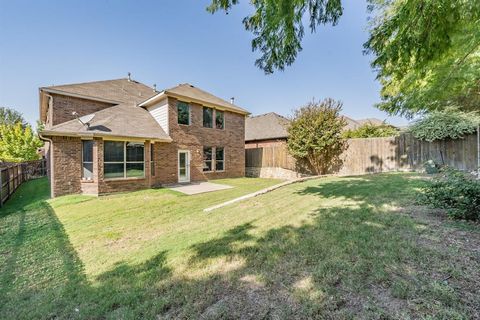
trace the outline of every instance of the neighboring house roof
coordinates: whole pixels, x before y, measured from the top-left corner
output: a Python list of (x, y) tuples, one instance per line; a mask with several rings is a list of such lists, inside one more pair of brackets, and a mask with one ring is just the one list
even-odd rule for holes
[[(246, 118), (245, 127), (245, 141), (265, 140), (272, 139), (287, 138), (288, 134), (287, 130), (290, 120), (278, 114), (272, 112), (269, 113)], [(355, 120), (346, 116), (342, 116), (347, 123), (344, 130), (354, 130), (356, 129), (365, 123), (371, 123), (375, 125), (383, 124), (384, 122), (375, 118), (371, 118), (360, 120)]]
[(153, 89), (139, 82), (126, 78), (82, 83), (43, 87), (39, 89), (41, 90), (49, 92), (58, 92), (77, 95), (92, 99), (98, 99), (106, 101), (110, 101), (120, 103), (139, 103), (157, 94)]
[(44, 130), (41, 133), (42, 136), (61, 136), (96, 137), (106, 137), (135, 138), (162, 141), (171, 141), (171, 139), (149, 113), (148, 111), (133, 104), (122, 104), (101, 110), (95, 113), (93, 118), (89, 123), (89, 127), (84, 126), (76, 119), (65, 122)]
[(265, 114), (246, 118), (245, 125), (245, 141), (264, 140), (268, 139), (272, 139), (287, 138), (288, 136), (287, 128), (288, 128), (290, 121), (286, 118), (273, 112)]
[(384, 121), (381, 120), (376, 118), (368, 118), (364, 119), (361, 119), (356, 121), (361, 125), (365, 125), (363, 124), (369, 123), (376, 126), (384, 124)]
[(246, 110), (232, 103), (226, 101), (222, 99), (196, 87), (188, 83), (184, 83), (169, 89), (166, 89), (154, 96), (149, 99), (145, 99), (139, 106), (148, 106), (152, 105), (161, 100), (167, 96), (175, 97), (181, 100), (186, 100), (186, 102), (195, 102), (208, 105), (222, 109), (247, 115), (250, 113)]
[(346, 122), (347, 123), (345, 127), (344, 126), (344, 130), (353, 130), (357, 129), (360, 125), (357, 120), (351, 119), (352, 118), (346, 116), (342, 116), (343, 118)]

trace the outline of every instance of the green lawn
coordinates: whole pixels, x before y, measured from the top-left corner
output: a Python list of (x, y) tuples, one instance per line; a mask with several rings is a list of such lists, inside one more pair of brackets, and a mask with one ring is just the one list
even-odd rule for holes
[(102, 197), (70, 196), (47, 200), (48, 186), (45, 180), (26, 182), (0, 212), (0, 319), (57, 318), (147, 319), (190, 318), (218, 319), (223, 318), (281, 319), (296, 318), (421, 318), (464, 319), (478, 317), (480, 313), (479, 285), (480, 234), (478, 226), (451, 222), (425, 208), (414, 205), (415, 194), (426, 181), (414, 174), (384, 174), (359, 177), (321, 179), (290, 185), (267, 194), (207, 213), (201, 212), (204, 208), (279, 182), (262, 179), (235, 179), (218, 181), (236, 188), (189, 197), (163, 188)]

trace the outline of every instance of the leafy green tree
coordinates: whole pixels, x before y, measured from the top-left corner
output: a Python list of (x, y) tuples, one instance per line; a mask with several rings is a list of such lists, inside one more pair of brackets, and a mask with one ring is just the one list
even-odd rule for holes
[[(309, 28), (311, 32), (315, 32), (317, 25), (326, 24), (336, 25), (343, 12), (341, 4), (341, 0), (251, 0), (251, 4), (254, 8), (254, 13), (244, 18), (243, 23), (246, 30), (252, 32), (254, 36), (252, 43), (252, 50), (261, 52), (261, 57), (257, 59), (255, 64), (267, 73), (271, 73), (275, 70), (284, 70), (285, 66), (290, 66), (295, 60), (298, 52), (302, 50), (301, 42), (305, 32), (303, 24), (303, 20), (309, 20)], [(232, 6), (238, 4), (239, 0), (212, 0), (211, 4), (206, 8), (209, 12), (214, 13), (220, 10), (224, 10), (228, 13)]]
[(350, 129), (343, 132), (343, 138), (361, 138), (382, 137), (386, 137), (395, 136), (400, 132), (397, 128), (391, 125), (384, 123), (380, 125), (376, 125), (371, 123), (366, 123), (355, 129)]
[(30, 125), (23, 126), (21, 122), (18, 122), (13, 125), (0, 125), (0, 136), (2, 137), (0, 140), (0, 160), (8, 162), (17, 162), (35, 160), (39, 158), (37, 151), (43, 144), (32, 129)]
[(457, 109), (449, 108), (442, 111), (435, 111), (428, 114), (423, 118), (417, 121), (411, 126), (410, 130), (417, 139), (428, 141), (441, 140), (449, 138), (452, 139), (461, 139), (466, 135), (476, 132), (478, 124), (480, 123), (480, 119), (477, 113), (471, 112), (468, 113), (459, 111)]
[[(365, 52), (374, 56), (372, 65), (382, 86), (381, 93), (382, 100), (377, 107), (392, 114), (411, 116), (421, 111), (443, 109), (453, 104), (459, 105), (465, 110), (478, 110), (480, 106), (480, 0), (369, 0), (368, 7), (372, 15), (369, 40), (364, 44)], [(317, 26), (324, 24), (336, 25), (343, 12), (341, 0), (250, 0), (255, 12), (242, 20), (246, 30), (253, 33), (252, 50), (262, 52), (255, 64), (267, 73), (282, 70), (294, 62), (298, 53), (302, 49), (301, 42), (305, 32), (303, 21), (309, 21), (309, 30), (314, 33)], [(212, 0), (207, 10), (212, 13), (222, 10), (228, 12), (240, 0)]]
[(342, 137), (342, 132), (347, 122), (340, 115), (342, 103), (331, 99), (326, 99), (320, 102), (313, 101), (295, 111), (294, 116), (288, 129), (289, 138), (287, 142), (289, 153), (298, 159), (306, 160), (316, 174), (325, 174), (335, 171), (341, 163), (340, 155), (347, 147), (346, 141)]
[(373, 17), (370, 27), (370, 38), (364, 45), (366, 53), (371, 53), (375, 56), (372, 65), (382, 86), (381, 93), (382, 100), (377, 107), (392, 114), (411, 116), (417, 112), (444, 109), (452, 105), (458, 105), (464, 110), (480, 110), (480, 0), (405, 0), (399, 1), (369, 0)]
[(21, 113), (11, 108), (4, 107), (0, 107), (0, 125), (13, 125), (19, 122), (23, 125), (21, 126), (26, 126), (27, 124)]

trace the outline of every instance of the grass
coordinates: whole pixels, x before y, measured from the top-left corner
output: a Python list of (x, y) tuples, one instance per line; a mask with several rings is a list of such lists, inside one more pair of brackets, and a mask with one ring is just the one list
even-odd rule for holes
[(44, 179), (25, 183), (0, 213), (0, 302), (0, 318), (30, 319), (35, 318), (105, 318), (109, 319), (162, 318), (281, 318), (414, 318), (463, 319), (479, 317), (479, 293), (480, 277), (478, 273), (480, 234), (478, 227), (451, 223), (421, 207), (413, 206), (415, 195), (426, 181), (413, 174), (383, 174), (369, 176), (313, 180), (291, 185), (261, 196), (207, 213), (201, 212), (204, 208), (271, 185), (278, 181), (259, 179), (236, 179), (220, 181), (236, 188), (200, 195), (186, 196), (165, 189), (149, 190), (102, 197), (70, 196), (47, 200), (48, 185)]

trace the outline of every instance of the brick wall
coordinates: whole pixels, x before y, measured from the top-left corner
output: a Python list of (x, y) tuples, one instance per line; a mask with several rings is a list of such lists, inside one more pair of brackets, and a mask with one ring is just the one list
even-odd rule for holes
[(146, 141), (145, 146), (144, 152), (145, 166), (145, 178), (112, 179), (110, 181), (109, 179), (105, 180), (103, 175), (104, 171), (103, 169), (104, 163), (104, 145), (103, 140), (98, 140), (98, 168), (98, 176), (99, 186), (98, 188), (99, 194), (111, 193), (116, 192), (121, 192), (134, 191), (149, 188), (151, 184), (149, 176), (150, 176), (150, 141)]
[(53, 158), (54, 162), (53, 167), (53, 197), (69, 194), (81, 193), (81, 174), (82, 170), (81, 161), (81, 142), (80, 138), (60, 137), (52, 137), (53, 144), (53, 148), (50, 148), (50, 154)]
[(94, 113), (100, 110), (113, 106), (113, 104), (78, 98), (55, 94), (51, 94), (52, 98), (53, 96), (52, 110), (48, 112), (48, 116), (53, 119), (46, 120), (48, 124), (55, 125), (71, 120), (75, 118), (72, 114), (72, 112), (76, 111), (80, 117), (89, 114)]
[[(142, 189), (157, 185), (173, 183), (178, 182), (178, 150), (189, 150), (191, 155), (190, 170), (191, 181), (201, 181), (218, 178), (241, 177), (245, 176), (244, 133), (245, 116), (230, 112), (224, 112), (225, 121), (225, 129), (203, 128), (203, 107), (198, 104), (191, 103), (191, 124), (187, 126), (177, 124), (177, 116), (176, 99), (169, 98), (169, 133), (173, 140), (173, 143), (154, 143), (155, 176), (150, 177), (150, 141), (145, 142), (145, 178), (139, 178), (112, 180), (104, 180), (103, 173), (103, 140), (99, 138), (94, 139), (94, 149), (93, 178), (91, 182), (82, 181), (82, 143), (80, 138), (58, 137), (53, 137), (53, 147), (49, 151), (54, 161), (54, 167), (53, 196), (58, 196), (75, 193), (96, 194), (130, 191)], [(72, 119), (71, 111), (75, 110), (81, 115), (88, 114), (110, 106), (109, 104), (55, 95), (53, 106), (53, 124), (58, 123)], [(203, 146), (225, 148), (224, 172), (203, 173)]]
[[(179, 125), (177, 119), (177, 99), (173, 98), (168, 98), (169, 112), (169, 135), (174, 141), (168, 145), (164, 144), (155, 144), (157, 169), (160, 174), (156, 178), (156, 182), (165, 183), (177, 182), (178, 150), (189, 150), (191, 154), (190, 172), (192, 181), (202, 181), (207, 179), (241, 177), (245, 175), (244, 139), (245, 131), (245, 116), (240, 114), (224, 111), (224, 129), (208, 128), (203, 128), (203, 106), (195, 103), (190, 103), (190, 125)], [(225, 147), (225, 172), (219, 172), (203, 173), (203, 146), (214, 147)]]

